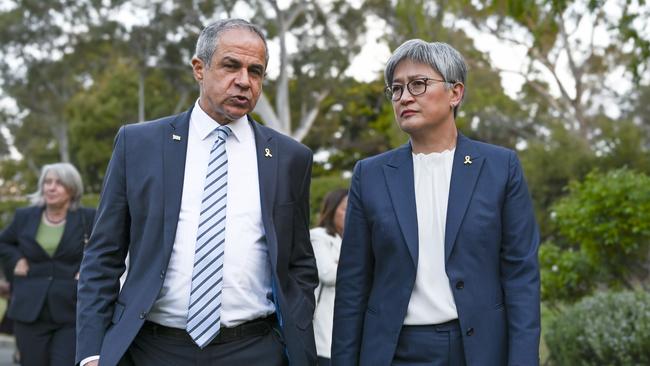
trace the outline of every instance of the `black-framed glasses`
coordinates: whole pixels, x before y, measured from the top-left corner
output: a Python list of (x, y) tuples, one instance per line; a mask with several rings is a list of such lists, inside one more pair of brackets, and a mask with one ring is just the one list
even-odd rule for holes
[[(435, 82), (447, 83), (447, 81), (443, 80), (428, 78), (420, 78), (409, 81), (406, 85), (406, 88), (412, 96), (418, 96), (425, 93), (429, 84)], [(388, 99), (392, 101), (399, 101), (403, 94), (404, 89), (404, 85), (400, 84), (393, 84), (385, 88), (385, 94)]]

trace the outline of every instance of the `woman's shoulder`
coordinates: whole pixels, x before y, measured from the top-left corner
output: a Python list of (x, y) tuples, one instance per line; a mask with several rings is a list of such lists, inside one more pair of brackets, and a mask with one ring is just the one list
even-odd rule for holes
[(310, 230), (310, 236), (313, 238), (325, 239), (332, 238), (332, 236), (328, 234), (326, 229), (323, 227), (315, 227)]

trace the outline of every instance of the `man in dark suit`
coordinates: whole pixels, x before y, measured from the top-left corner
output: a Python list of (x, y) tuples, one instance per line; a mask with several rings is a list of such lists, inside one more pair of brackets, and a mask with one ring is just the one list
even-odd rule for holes
[[(194, 76), (200, 87), (200, 96), (194, 107), (184, 113), (154, 121), (122, 127), (118, 133), (106, 176), (94, 231), (83, 260), (79, 287), (77, 363), (108, 365), (181, 365), (198, 363), (234, 365), (311, 365), (316, 358), (312, 324), (317, 273), (308, 234), (308, 202), (312, 156), (309, 149), (289, 138), (257, 123), (247, 116), (253, 109), (260, 95), (268, 59), (265, 37), (257, 27), (243, 20), (233, 19), (211, 23), (200, 34), (192, 63)], [(127, 252), (129, 256), (129, 269), (121, 291), (118, 280), (124, 271)]]
[(400, 46), (389, 59), (385, 72), (387, 95), (392, 102), (397, 123), (410, 137), (409, 143), (399, 148), (359, 162), (354, 170), (348, 202), (348, 208), (337, 277), (332, 354), (332, 364), (337, 366), (358, 365), (537, 365), (540, 328), (538, 250), (539, 239), (530, 198), (518, 159), (513, 151), (468, 139), (456, 130), (455, 117), (464, 94), (466, 66), (462, 56), (448, 44), (410, 40)]

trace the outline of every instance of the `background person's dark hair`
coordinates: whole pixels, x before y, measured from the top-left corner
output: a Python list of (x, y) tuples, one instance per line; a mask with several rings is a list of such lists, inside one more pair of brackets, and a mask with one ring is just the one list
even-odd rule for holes
[(324, 198), (322, 203), (321, 208), (319, 215), (319, 219), (318, 226), (325, 228), (328, 234), (333, 236), (337, 233), (335, 225), (334, 220), (335, 213), (338, 206), (341, 202), (348, 194), (348, 189), (338, 189), (330, 192), (326, 194)]

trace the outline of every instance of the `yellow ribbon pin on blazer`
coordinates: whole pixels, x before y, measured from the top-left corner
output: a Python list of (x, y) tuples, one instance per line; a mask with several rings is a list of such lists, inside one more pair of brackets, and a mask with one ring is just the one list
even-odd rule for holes
[(465, 161), (464, 159), (464, 164), (466, 165), (470, 165), (472, 164), (471, 157), (468, 155), (464, 157)]
[(272, 157), (271, 150), (269, 148), (265, 148), (264, 151), (265, 151), (265, 155), (264, 156), (268, 158), (271, 158)]

